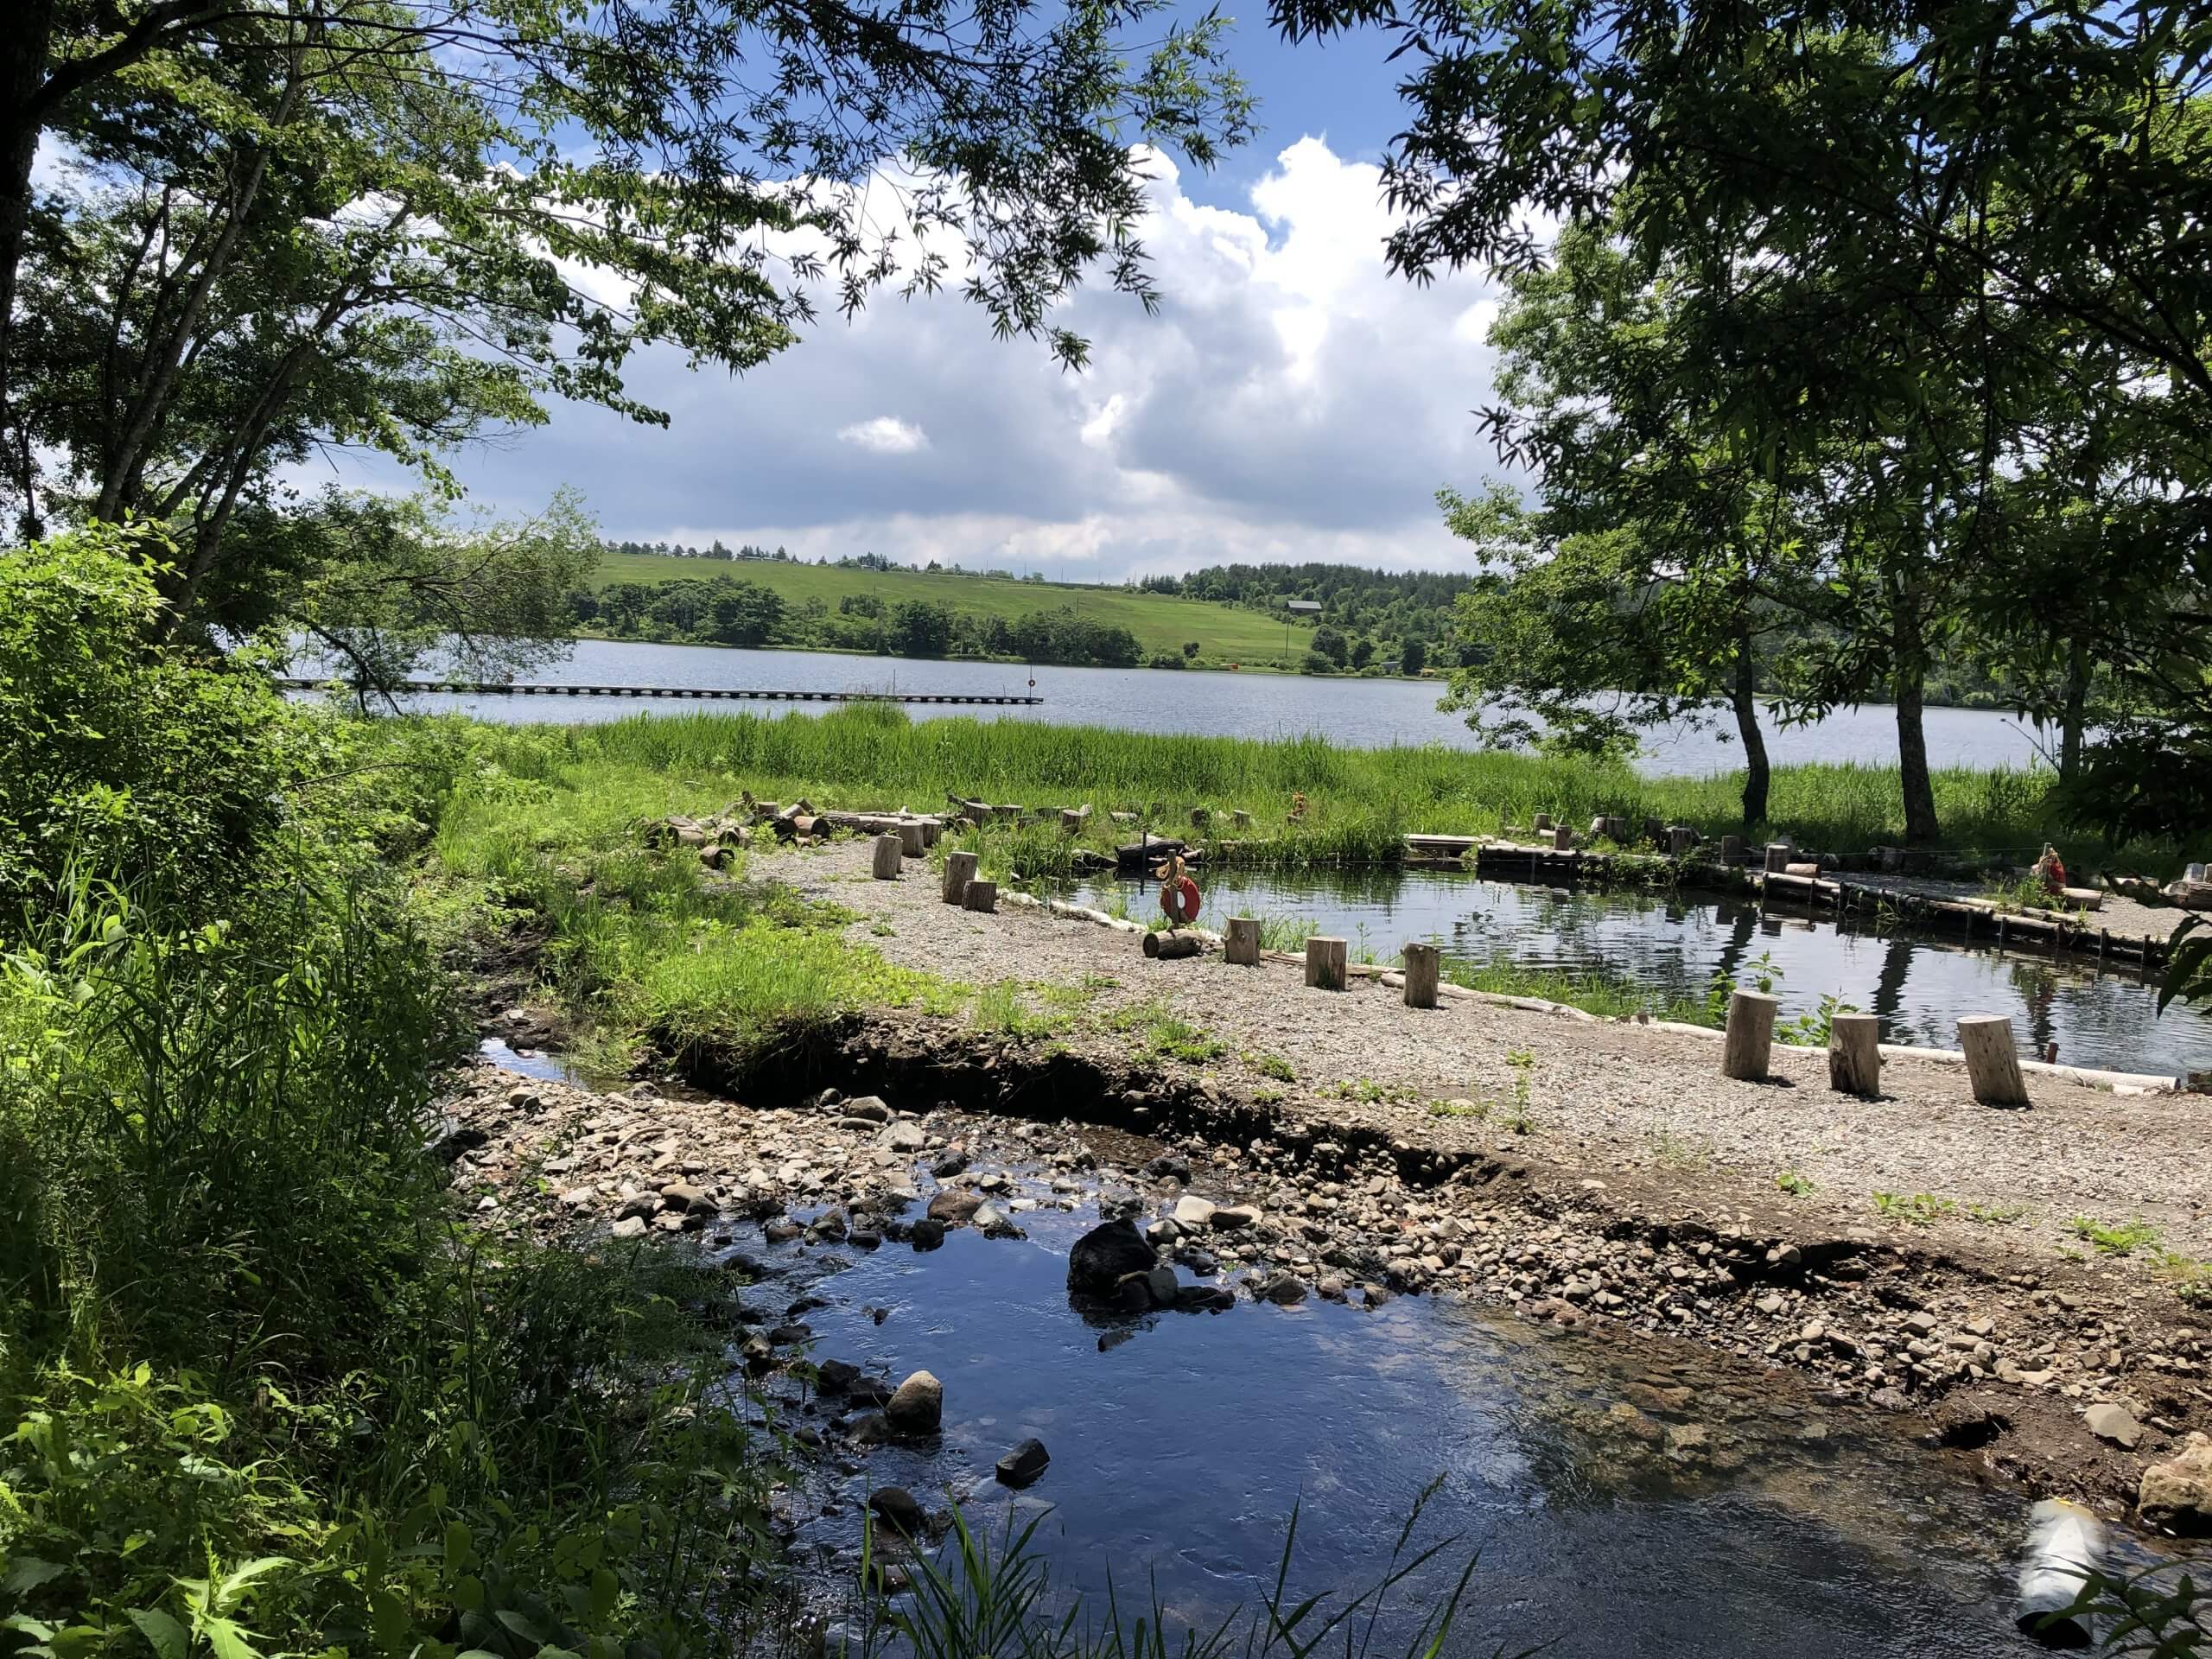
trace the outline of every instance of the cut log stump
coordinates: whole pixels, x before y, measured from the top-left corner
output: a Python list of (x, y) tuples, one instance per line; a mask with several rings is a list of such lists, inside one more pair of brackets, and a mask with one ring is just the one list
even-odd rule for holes
[(954, 905), (964, 904), (966, 887), (974, 880), (979, 857), (974, 852), (956, 850), (947, 855), (943, 876), (942, 899), (944, 903)]
[(1740, 1080), (1764, 1081), (1768, 1076), (1770, 1048), (1777, 1005), (1776, 997), (1758, 992), (1738, 990), (1732, 995), (1726, 1020), (1722, 1070), (1726, 1076)]
[(2030, 1104), (2024, 1081), (2019, 1065), (2012, 1020), (2003, 1015), (1961, 1016), (1957, 1024), (1961, 1049), (1964, 1052), (1974, 1099), (1986, 1105), (2015, 1107)]
[(1404, 982), (1403, 995), (1406, 1006), (1416, 1008), (1434, 1008), (1438, 1002), (1440, 957), (1439, 948), (1433, 944), (1410, 942), (1404, 945), (1402, 955)]
[(895, 834), (884, 834), (874, 838), (873, 857), (873, 874), (876, 879), (895, 880), (899, 877), (903, 853), (902, 837)]
[(966, 882), (962, 902), (967, 910), (988, 913), (995, 911), (997, 887), (996, 881), (971, 879)]
[(926, 833), (923, 821), (918, 820), (903, 820), (898, 827), (897, 838), (900, 841), (902, 855), (906, 857), (918, 858), (924, 855), (927, 848)]
[(1862, 1014), (1835, 1014), (1832, 1018), (1827, 1052), (1831, 1090), (1870, 1098), (1878, 1096), (1880, 1066), (1878, 1020), (1875, 1015)]
[(1310, 987), (1335, 991), (1344, 990), (1347, 981), (1347, 942), (1343, 937), (1317, 936), (1307, 938), (1306, 948), (1305, 983)]
[(1227, 923), (1224, 938), (1224, 953), (1228, 963), (1237, 965), (1257, 965), (1260, 958), (1260, 925), (1257, 919), (1250, 917), (1231, 917)]

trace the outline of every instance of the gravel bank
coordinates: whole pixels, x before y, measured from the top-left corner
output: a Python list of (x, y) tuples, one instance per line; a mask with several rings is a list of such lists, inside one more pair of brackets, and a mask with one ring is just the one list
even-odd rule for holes
[[(1294, 966), (1231, 967), (1217, 953), (1171, 963), (1144, 959), (1134, 936), (1010, 906), (987, 916), (942, 905), (934, 872), (911, 861), (898, 882), (871, 880), (863, 845), (759, 858), (755, 868), (862, 912), (850, 936), (898, 963), (978, 987), (1003, 980), (1065, 988), (1058, 1003), (1031, 995), (1059, 1039), (1088, 1052), (1136, 1058), (1146, 1033), (1114, 1028), (1154, 1007), (1205, 1030), (1225, 1052), (1194, 1068), (1230, 1092), (1297, 1109), (1355, 1111), (1399, 1135), (1446, 1149), (1503, 1149), (1590, 1179), (1675, 1190), (1707, 1204), (1722, 1201), (1856, 1230), (1879, 1230), (2050, 1264), (2080, 1247), (2072, 1218), (2150, 1223), (2169, 1250), (2212, 1256), (2212, 1097), (2124, 1095), (2032, 1075), (2031, 1109), (2003, 1112), (1975, 1104), (1961, 1067), (1907, 1059), (1885, 1065), (1883, 1098), (1867, 1102), (1829, 1092), (1823, 1052), (1777, 1046), (1772, 1081), (1755, 1085), (1723, 1077), (1713, 1039), (1462, 1001), (1428, 1012), (1406, 1008), (1395, 990), (1357, 978), (1343, 994), (1306, 988)], [(1912, 1224), (1885, 1218), (1875, 1193), (1929, 1197)], [(1786, 1201), (1776, 1180), (1787, 1172), (1811, 1183), (1811, 1192)]]

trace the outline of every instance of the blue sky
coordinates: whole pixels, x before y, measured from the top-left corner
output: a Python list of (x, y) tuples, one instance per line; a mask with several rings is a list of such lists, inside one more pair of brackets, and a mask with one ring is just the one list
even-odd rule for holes
[(907, 303), (882, 298), (852, 324), (830, 315), (796, 348), (741, 378), (655, 354), (637, 365), (634, 386), (673, 417), (669, 429), (642, 429), (591, 409), (559, 408), (550, 425), (465, 452), (455, 468), (477, 500), (505, 512), (537, 508), (561, 484), (580, 487), (613, 538), (785, 544), (801, 556), (861, 554), (1039, 571), (1055, 579), (1109, 581), (1240, 559), (1338, 559), (1390, 567), (1464, 568), (1473, 562), (1440, 528), (1432, 497), (1441, 485), (1471, 487), (1499, 473), (1471, 412), (1488, 400), (1491, 356), (1482, 343), (1497, 290), (1478, 273), (1419, 289), (1385, 274), (1376, 162), (1403, 118), (1384, 40), (1374, 35), (1292, 49), (1274, 37), (1261, 15), (1236, 29), (1234, 56), (1261, 100), (1262, 136), (1211, 175), (1158, 162), (1145, 237), (1166, 303), (1157, 317), (1106, 291), (1085, 291), (1065, 308), (1067, 322), (1094, 342), (1087, 372), (1063, 373), (1040, 345), (994, 340), (982, 312), (950, 295)]

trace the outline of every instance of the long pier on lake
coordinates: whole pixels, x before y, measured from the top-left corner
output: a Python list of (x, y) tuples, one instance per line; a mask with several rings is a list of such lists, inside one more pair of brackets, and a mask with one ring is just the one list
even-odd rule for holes
[[(640, 686), (493, 682), (408, 680), (394, 689), (404, 693), (563, 696), (594, 696), (832, 702), (841, 703), (891, 702), (905, 704), (1034, 706), (1043, 703), (1043, 697), (1029, 695), (785, 690), (683, 686)], [(332, 681), (285, 677), (276, 683), (285, 690), (311, 690), (329, 684)]]

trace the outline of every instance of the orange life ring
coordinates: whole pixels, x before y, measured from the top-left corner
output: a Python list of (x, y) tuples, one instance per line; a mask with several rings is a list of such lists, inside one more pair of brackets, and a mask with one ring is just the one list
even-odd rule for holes
[(1200, 911), (1201, 895), (1194, 881), (1185, 875), (1164, 882), (1160, 893), (1160, 906), (1172, 923), (1181, 925), (1195, 920)]

